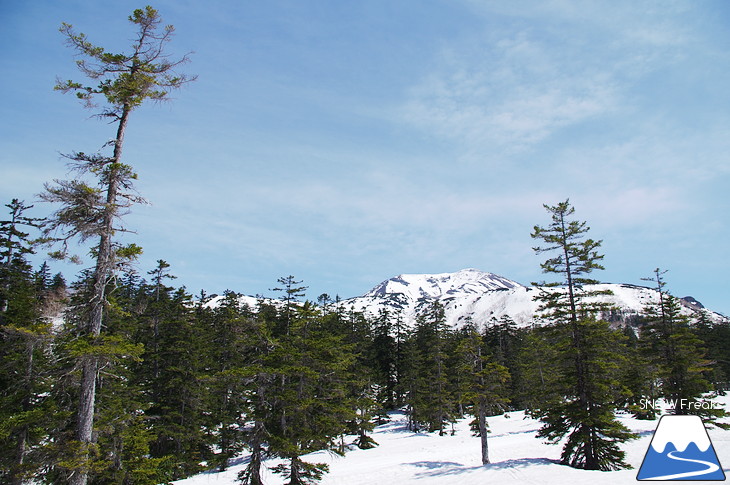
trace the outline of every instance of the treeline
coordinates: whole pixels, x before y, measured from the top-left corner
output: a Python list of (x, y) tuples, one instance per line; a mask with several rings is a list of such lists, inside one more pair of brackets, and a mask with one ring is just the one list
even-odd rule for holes
[[(240, 477), (242, 483), (259, 484), (265, 459), (279, 457), (282, 464), (275, 468), (293, 484), (315, 482), (327, 469), (325, 464), (307, 462), (302, 456), (317, 449), (343, 453), (353, 446), (367, 448), (377, 445), (367, 433), (397, 408), (407, 413), (411, 430), (448, 434), (457, 419), (472, 415), (474, 433), (482, 438), (482, 460), (488, 463), (486, 418), (514, 409), (525, 409), (546, 423), (542, 433), (547, 439), (562, 431), (555, 427), (588, 422), (598, 426), (601, 416), (570, 408), (578, 377), (575, 372), (576, 353), (562, 324), (542, 322), (520, 329), (508, 316), (497, 320), (467, 322), (459, 328), (448, 328), (439, 302), (430, 303), (411, 327), (398, 312), (383, 310), (369, 317), (324, 294), (314, 301), (302, 301), (306, 287), (290, 276), (279, 280), (280, 301), (262, 300), (247, 306), (238, 293), (193, 297), (183, 288), (173, 288), (169, 265), (162, 260), (144, 276), (128, 271), (107, 283), (104, 332), (99, 338), (82, 332), (88, 317), (92, 278), (85, 272), (67, 288), (62, 275), (50, 276), (46, 264), (34, 272), (26, 258), (33, 249), (32, 239), (20, 230), (21, 224), (37, 225), (37, 221), (23, 218), (23, 203), (12, 201), (9, 220), (2, 221), (1, 328), (0, 482), (66, 483), (83, 467), (90, 483), (147, 484), (163, 483), (210, 469), (225, 469), (232, 458), (244, 451), (252, 456)], [(678, 301), (665, 291), (661, 271), (654, 275), (661, 297), (635, 325), (614, 328), (604, 321), (585, 318), (579, 324), (586, 340), (584, 385), (591, 390), (591, 402), (609, 410), (608, 423), (615, 409), (625, 409), (642, 418), (654, 418), (655, 410), (641, 405), (641, 399), (699, 400), (708, 392), (725, 390), (730, 372), (730, 326), (713, 322), (702, 312), (691, 322), (680, 314)], [(84, 359), (91, 355), (99, 362), (92, 447), (84, 447), (76, 433)], [(598, 469), (622, 467), (622, 455), (609, 452)], [(614, 429), (617, 442), (631, 438)], [(580, 459), (569, 465), (586, 467)]]

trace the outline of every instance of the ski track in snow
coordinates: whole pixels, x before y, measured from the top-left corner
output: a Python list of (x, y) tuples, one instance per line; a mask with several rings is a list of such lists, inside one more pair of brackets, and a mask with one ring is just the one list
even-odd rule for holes
[(669, 458), (674, 460), (695, 463), (707, 466), (708, 468), (703, 470), (667, 475), (652, 477), (643, 480), (674, 480), (682, 478), (689, 478), (696, 477), (712, 473), (720, 469), (716, 464), (701, 460), (691, 459), (675, 456), (674, 453), (678, 453), (678, 451), (673, 451), (667, 454)]

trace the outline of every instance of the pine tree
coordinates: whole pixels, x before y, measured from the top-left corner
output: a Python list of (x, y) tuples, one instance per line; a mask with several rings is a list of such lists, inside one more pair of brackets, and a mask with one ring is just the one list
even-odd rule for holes
[(60, 29), (67, 42), (81, 57), (76, 62), (82, 73), (97, 84), (89, 85), (74, 81), (58, 81), (54, 89), (64, 92), (75, 92), (88, 108), (94, 107), (94, 99), (99, 95), (107, 103), (98, 116), (116, 125), (115, 139), (104, 146), (112, 149), (112, 154), (77, 152), (67, 155), (71, 166), (80, 175), (89, 174), (96, 179), (91, 185), (81, 180), (60, 181), (47, 185), (42, 199), (60, 205), (47, 226), (47, 236), (65, 242), (59, 256), (65, 253), (67, 241), (77, 237), (80, 241), (95, 240), (94, 251), (93, 291), (90, 296), (88, 319), (82, 326), (83, 335), (90, 345), (89, 352), (79, 356), (83, 374), (78, 403), (76, 431), (80, 459), (78, 468), (71, 474), (70, 481), (74, 485), (87, 484), (90, 469), (85, 461), (94, 442), (94, 422), (98, 379), (100, 363), (93, 349), (101, 337), (107, 299), (106, 290), (120, 263), (139, 254), (140, 248), (135, 245), (122, 246), (114, 236), (125, 229), (117, 224), (127, 207), (143, 201), (132, 189), (136, 174), (122, 159), (125, 135), (130, 114), (146, 100), (164, 100), (170, 90), (176, 89), (192, 79), (174, 70), (188, 60), (187, 56), (171, 62), (165, 48), (175, 29), (170, 25), (158, 30), (161, 21), (157, 11), (148, 6), (134, 11), (128, 19), (139, 29), (129, 54), (115, 54), (91, 43), (84, 34), (75, 32), (70, 24), (63, 23)]
[[(608, 470), (628, 467), (624, 460), (625, 453), (619, 449), (618, 444), (636, 436), (616, 420), (613, 411), (620, 396), (617, 377), (623, 355), (618, 350), (623, 343), (618, 334), (610, 329), (607, 323), (595, 319), (596, 314), (606, 310), (607, 306), (588, 299), (607, 292), (587, 289), (583, 286), (598, 283), (584, 276), (595, 270), (603, 268), (599, 262), (604, 258), (597, 252), (602, 242), (584, 237), (589, 229), (585, 222), (570, 220), (575, 210), (567, 200), (555, 206), (543, 206), (551, 215), (551, 224), (545, 228), (536, 225), (531, 236), (546, 245), (534, 247), (536, 253), (550, 252), (556, 254), (540, 265), (544, 273), (553, 273), (562, 276), (562, 281), (549, 284), (537, 297), (543, 317), (553, 324), (559, 333), (559, 348), (562, 371), (564, 400), (551, 402), (539, 412), (544, 425), (538, 434), (555, 443), (567, 435), (567, 440), (562, 452), (562, 462), (575, 467), (596, 470)], [(564, 287), (564, 291), (558, 290), (558, 286)]]

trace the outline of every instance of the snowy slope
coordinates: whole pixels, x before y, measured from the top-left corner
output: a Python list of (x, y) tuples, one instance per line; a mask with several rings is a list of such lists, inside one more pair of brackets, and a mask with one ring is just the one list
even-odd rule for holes
[[(389, 279), (381, 283), (363, 296), (345, 300), (345, 306), (376, 316), (381, 309), (387, 309), (392, 312), (401, 312), (405, 322), (412, 325), (418, 315), (434, 300), (439, 300), (444, 306), (447, 323), (452, 326), (460, 326), (469, 318), (481, 325), (488, 323), (493, 318), (499, 318), (506, 315), (522, 326), (531, 324), (539, 306), (533, 299), (541, 289), (534, 287), (527, 287), (503, 277), (474, 269), (466, 269), (453, 273), (431, 274), (404, 274)], [(599, 299), (618, 308), (613, 317), (622, 320), (641, 313), (645, 305), (659, 301), (656, 290), (633, 285), (611, 284), (587, 286), (588, 290), (610, 290), (613, 294)], [(698, 306), (683, 302), (683, 313), (692, 314), (697, 311)], [(720, 314), (711, 314), (715, 320), (724, 319)]]
[(520, 284), (500, 276), (470, 268), (453, 273), (431, 274), (420, 274), (400, 275), (382, 282), (363, 296), (368, 297), (376, 297), (399, 293), (415, 300), (422, 298), (443, 298), (475, 294), (482, 294), (486, 292), (519, 288), (524, 288)]
[[(384, 281), (362, 296), (342, 300), (345, 308), (363, 312), (374, 317), (385, 308), (393, 315), (400, 313), (406, 325), (414, 325), (417, 317), (435, 300), (440, 301), (444, 307), (447, 325), (458, 328), (470, 318), (479, 325), (486, 325), (493, 319), (509, 316), (520, 326), (533, 324), (539, 306), (533, 299), (543, 288), (529, 287), (495, 274), (474, 269), (465, 269), (452, 273), (428, 274), (402, 274)], [(587, 290), (610, 290), (613, 294), (599, 299), (615, 306), (617, 311), (603, 317), (615, 320), (626, 320), (641, 313), (647, 305), (658, 302), (658, 293), (650, 288), (624, 284), (602, 284), (589, 286)], [(681, 301), (683, 314), (692, 315), (703, 307), (695, 300)], [(251, 296), (241, 296), (239, 300), (252, 308), (257, 308), (259, 299)], [(219, 295), (206, 304), (212, 307), (217, 306), (224, 297)], [(710, 317), (717, 321), (727, 320), (721, 315), (710, 311)], [(279, 300), (263, 299), (268, 303), (281, 304)], [(557, 288), (548, 291), (564, 291)]]
[[(625, 415), (619, 415), (619, 420), (632, 430), (640, 435), (639, 439), (623, 444), (627, 461), (635, 469), (609, 472), (585, 471), (558, 464), (562, 446), (545, 444), (535, 436), (541, 424), (520, 411), (489, 419), (490, 432), (489, 441), (491, 465), (481, 466), (479, 438), (473, 437), (469, 429), (469, 418), (456, 423), (454, 435), (440, 437), (436, 434), (414, 433), (407, 430), (405, 416), (393, 413), (391, 422), (376, 428), (372, 434), (379, 446), (369, 450), (354, 449), (342, 457), (322, 452), (313, 453), (304, 457), (307, 461), (328, 463), (331, 471), (321, 480), (321, 485), (384, 485), (412, 483), (422, 485), (456, 484), (461, 485), (499, 484), (504, 485), (530, 484), (551, 485), (575, 485), (579, 484), (608, 485), (636, 483), (636, 475), (649, 446), (658, 421), (640, 421)], [(180, 485), (233, 485), (237, 474), (245, 465), (247, 459), (244, 454), (228, 471), (220, 473), (207, 473), (176, 482)], [(708, 431), (721, 464), (726, 471), (730, 468), (730, 432), (714, 428)], [(267, 472), (264, 478), (266, 485), (279, 485), (286, 482), (281, 477)], [(727, 410), (730, 405), (730, 396), (718, 398)], [(272, 459), (266, 466), (273, 466), (279, 462)]]

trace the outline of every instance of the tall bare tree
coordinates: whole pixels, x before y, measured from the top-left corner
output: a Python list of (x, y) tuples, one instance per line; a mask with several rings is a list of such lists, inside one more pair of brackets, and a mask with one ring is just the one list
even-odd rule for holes
[[(117, 233), (125, 231), (120, 221), (131, 206), (144, 201), (134, 190), (133, 183), (137, 176), (131, 166), (124, 163), (122, 157), (126, 131), (130, 114), (147, 100), (164, 101), (169, 93), (196, 78), (177, 72), (177, 68), (188, 61), (188, 54), (173, 61), (165, 49), (175, 30), (170, 24), (161, 28), (161, 18), (156, 10), (149, 6), (135, 10), (128, 20), (138, 28), (129, 53), (112, 53), (90, 42), (85, 34), (76, 32), (70, 24), (63, 23), (60, 29), (70, 47), (74, 49), (79, 57), (75, 64), (91, 83), (57, 80), (55, 89), (64, 92), (74, 92), (87, 108), (97, 109), (96, 99), (101, 99), (103, 103), (97, 116), (116, 126), (116, 136), (96, 153), (74, 152), (65, 156), (80, 178), (47, 184), (41, 199), (60, 205), (46, 228), (48, 238), (64, 243), (62, 249), (53, 254), (59, 257), (67, 256), (68, 242), (72, 239), (97, 241), (92, 251), (95, 260), (92, 296), (88, 303), (88, 317), (79, 332), (88, 340), (92, 350), (78, 358), (82, 374), (76, 428), (83, 463), (87, 461), (89, 450), (93, 443), (93, 432), (96, 386), (99, 369), (99, 358), (92, 349), (101, 342), (107, 288), (121, 263), (140, 255), (141, 249), (133, 244), (124, 246), (118, 242)], [(70, 475), (71, 484), (86, 484), (88, 480), (88, 464), (84, 464)], [(82, 180), (86, 175), (94, 181), (89, 183)]]

